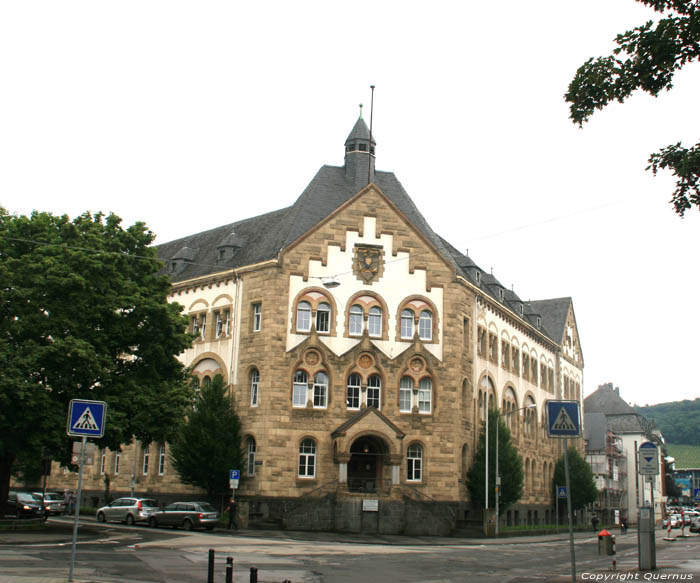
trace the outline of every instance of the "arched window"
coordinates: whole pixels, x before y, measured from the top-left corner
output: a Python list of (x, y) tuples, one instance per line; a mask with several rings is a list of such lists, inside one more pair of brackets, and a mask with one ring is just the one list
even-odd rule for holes
[(350, 308), (349, 317), (349, 335), (361, 335), (363, 331), (363, 312), (362, 308), (358, 305), (354, 305)]
[(255, 464), (256, 444), (255, 439), (250, 435), (247, 439), (247, 472), (249, 476), (254, 476), (255, 472)]
[(401, 339), (409, 339), (413, 338), (414, 316), (413, 311), (405, 309), (401, 313)]
[(321, 332), (326, 333), (330, 331), (330, 317), (331, 313), (330, 304), (323, 302), (318, 305), (316, 315), (316, 328), (317, 332)]
[(251, 390), (250, 399), (250, 405), (255, 408), (258, 404), (259, 373), (257, 369), (253, 369), (250, 374), (250, 386)]
[(145, 445), (143, 449), (143, 460), (142, 471), (143, 475), (148, 475), (149, 466), (150, 452), (150, 445)]
[(419, 337), (423, 340), (432, 340), (432, 313), (428, 310), (424, 310), (420, 313), (419, 320)]
[(368, 331), (370, 336), (377, 337), (381, 337), (382, 333), (382, 309), (376, 306), (372, 306), (369, 311), (368, 326)]
[(367, 407), (375, 407), (380, 410), (381, 394), (381, 378), (376, 374), (370, 376), (368, 380), (367, 387)]
[(348, 409), (360, 409), (361, 378), (359, 374), (354, 373), (349, 375), (347, 381), (346, 404)]
[(308, 378), (306, 372), (302, 370), (297, 370), (294, 375), (293, 382), (293, 407), (306, 407), (308, 398), (307, 394), (308, 390)]
[(165, 470), (166, 452), (166, 447), (164, 443), (160, 445), (159, 456), (159, 460), (158, 471), (159, 475), (163, 475)]
[(309, 331), (311, 326), (311, 306), (307, 301), (303, 301), (298, 303), (297, 312), (296, 331)]
[(327, 407), (328, 391), (328, 376), (323, 372), (319, 372), (314, 376), (313, 397), (313, 406), (316, 407), (323, 408)]
[(421, 481), (422, 477), (422, 460), (423, 454), (422, 447), (418, 444), (411, 444), (407, 450), (407, 481)]
[(411, 412), (412, 408), (412, 399), (414, 383), (412, 378), (406, 376), (401, 379), (400, 383), (399, 400), (400, 412)]
[(311, 478), (315, 477), (316, 446), (313, 440), (307, 439), (302, 441), (299, 448), (299, 468), (298, 473), (299, 477), (307, 478)]
[(418, 408), (420, 413), (430, 413), (432, 405), (432, 382), (430, 378), (422, 378), (419, 384), (418, 395)]
[(208, 388), (211, 387), (211, 377), (207, 376), (204, 376), (203, 380), (203, 384), (202, 382), (204, 388)]

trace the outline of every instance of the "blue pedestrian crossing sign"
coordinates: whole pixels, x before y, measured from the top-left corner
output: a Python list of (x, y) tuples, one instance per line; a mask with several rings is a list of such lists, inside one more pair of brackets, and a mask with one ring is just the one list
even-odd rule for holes
[(700, 500), (700, 488), (695, 488), (694, 491), (694, 499), (696, 500)]
[(566, 486), (557, 486), (557, 498), (562, 499), (566, 499), (567, 497), (567, 490)]
[(94, 437), (98, 438), (102, 437), (104, 433), (107, 403), (100, 401), (91, 401), (74, 399), (70, 401), (68, 417), (67, 432), (68, 436), (87, 437)]
[(548, 425), (548, 435), (551, 437), (576, 437), (580, 435), (580, 423), (579, 402), (575, 401), (553, 400), (546, 401)]

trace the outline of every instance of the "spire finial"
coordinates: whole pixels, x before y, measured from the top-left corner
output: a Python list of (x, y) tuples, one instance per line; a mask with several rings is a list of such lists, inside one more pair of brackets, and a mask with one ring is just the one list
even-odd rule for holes
[(362, 118), (362, 115), (363, 105), (361, 102), (359, 105), (360, 111), (360, 116), (358, 117)]

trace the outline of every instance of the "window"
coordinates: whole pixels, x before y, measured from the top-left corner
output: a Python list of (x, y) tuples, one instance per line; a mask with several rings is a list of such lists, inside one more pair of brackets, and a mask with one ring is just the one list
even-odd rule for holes
[(370, 376), (368, 380), (367, 387), (367, 407), (375, 407), (380, 410), (381, 392), (381, 380), (379, 376), (375, 374)]
[(486, 331), (483, 327), (479, 326), (477, 332), (477, 352), (478, 356), (485, 357), (486, 353)]
[(148, 474), (149, 466), (150, 450), (150, 446), (149, 445), (145, 445), (143, 449), (143, 462), (142, 471), (143, 475), (147, 475)]
[(358, 305), (354, 305), (350, 308), (349, 319), (349, 335), (361, 335), (363, 330), (363, 312), (362, 308)]
[(512, 372), (517, 375), (521, 374), (520, 373), (520, 353), (517, 347), (513, 345), (511, 348), (511, 356)]
[(305, 407), (308, 399), (307, 395), (308, 389), (308, 378), (306, 372), (301, 370), (297, 370), (294, 375), (293, 384), (293, 407)]
[(258, 404), (259, 375), (258, 369), (253, 369), (250, 374), (251, 397), (250, 402), (251, 407), (256, 407)]
[(403, 377), (400, 382), (399, 401), (400, 412), (411, 412), (412, 408), (413, 380), (409, 377)]
[(227, 336), (230, 334), (230, 310), (226, 308), (223, 312), (224, 327), (223, 332), (224, 335)]
[(221, 311), (218, 311), (214, 313), (216, 318), (215, 327), (215, 337), (218, 338), (223, 334), (224, 328), (224, 323)]
[(297, 310), (297, 320), (296, 327), (297, 331), (309, 331), (311, 324), (311, 307), (309, 303), (304, 301), (298, 303)]
[(523, 373), (522, 375), (524, 380), (529, 380), (530, 372), (530, 370), (529, 355), (528, 355), (524, 353), (522, 355), (522, 369)]
[(118, 450), (116, 453), (115, 451), (114, 462), (114, 473), (115, 475), (119, 474), (120, 466), (120, 453)]
[(419, 382), (418, 397), (418, 408), (420, 413), (431, 413), (432, 393), (432, 382), (430, 378), (424, 378)]
[(101, 457), (100, 470), (100, 474), (104, 474), (105, 472), (106, 458), (106, 449), (102, 449)]
[(201, 314), (200, 319), (200, 337), (203, 341), (205, 339), (206, 329), (206, 314)]
[(413, 444), (407, 448), (407, 481), (421, 481), (422, 477), (422, 447), (418, 444)]
[(346, 400), (347, 409), (360, 409), (361, 378), (359, 374), (354, 373), (349, 376), (347, 381)]
[(510, 367), (510, 344), (506, 340), (502, 339), (501, 342), (501, 367), (509, 371)]
[(247, 472), (249, 476), (254, 476), (255, 472), (255, 463), (256, 443), (253, 437), (248, 437), (247, 442)]
[(489, 348), (489, 359), (494, 363), (498, 363), (498, 340), (496, 335), (490, 332), (489, 332), (488, 336)]
[(261, 330), (262, 314), (262, 310), (261, 303), (253, 303), (253, 331), (256, 332)]
[(420, 313), (419, 320), (419, 337), (423, 340), (432, 340), (432, 313), (428, 310), (424, 310)]
[(370, 308), (369, 313), (368, 323), (368, 327), (369, 335), (375, 337), (380, 337), (382, 334), (382, 310), (378, 307), (375, 306)]
[(166, 453), (166, 449), (165, 444), (161, 444), (159, 452), (159, 462), (158, 469), (159, 475), (163, 475), (165, 470)]
[(316, 447), (314, 441), (310, 439), (306, 439), (300, 444), (299, 453), (299, 469), (298, 476), (304, 478), (311, 478), (315, 477), (315, 467)]
[(204, 388), (208, 388), (211, 387), (211, 377), (207, 376), (204, 376), (202, 384)]
[(409, 339), (413, 338), (414, 315), (412, 311), (408, 310), (403, 310), (401, 313), (401, 338), (405, 339)]
[(316, 407), (323, 408), (327, 407), (328, 383), (328, 376), (322, 372), (317, 372), (314, 378), (313, 395), (313, 406)]
[(326, 333), (330, 331), (330, 316), (331, 312), (329, 304), (323, 302), (318, 305), (316, 316), (316, 328), (317, 332), (322, 332)]

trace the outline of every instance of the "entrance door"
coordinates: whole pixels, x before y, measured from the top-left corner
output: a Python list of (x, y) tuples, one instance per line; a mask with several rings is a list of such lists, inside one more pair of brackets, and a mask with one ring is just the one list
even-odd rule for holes
[(350, 491), (374, 493), (382, 486), (383, 462), (386, 449), (382, 440), (373, 436), (364, 436), (359, 438), (352, 444), (350, 449), (351, 457), (348, 464), (348, 487)]

